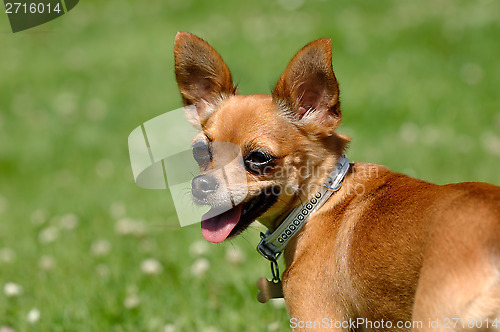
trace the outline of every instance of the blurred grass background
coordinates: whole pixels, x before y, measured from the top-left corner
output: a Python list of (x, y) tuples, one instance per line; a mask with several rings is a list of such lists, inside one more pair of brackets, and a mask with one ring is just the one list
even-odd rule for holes
[(0, 330), (8, 331), (94, 331), (289, 331), (287, 313), (281, 302), (262, 305), (255, 300), (257, 278), (270, 275), (268, 263), (255, 252), (259, 226), (230, 242), (219, 245), (204, 244), (198, 226), (176, 229), (174, 212), (167, 192), (143, 190), (135, 186), (130, 169), (127, 142), (128, 133), (145, 121), (181, 105), (173, 73), (173, 39), (178, 30), (193, 32), (210, 42), (225, 58), (242, 93), (268, 93), (295, 52), (310, 41), (324, 36), (333, 38), (334, 68), (341, 86), (344, 121), (340, 131), (353, 137), (348, 157), (353, 160), (385, 164), (391, 169), (438, 183), (482, 180), (500, 185), (500, 89), (500, 2), (492, 0), (380, 0), (375, 2), (344, 0), (260, 0), (251, 2), (179, 0), (159, 1), (84, 1), (61, 18), (27, 31), (12, 35), (6, 14), (0, 14), (0, 307)]

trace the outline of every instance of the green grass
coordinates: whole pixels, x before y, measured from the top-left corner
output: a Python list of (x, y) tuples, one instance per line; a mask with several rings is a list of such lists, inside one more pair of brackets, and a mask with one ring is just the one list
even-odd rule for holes
[[(361, 1), (231, 1), (84, 1), (63, 17), (32, 30), (11, 34), (6, 14), (0, 14), (0, 325), (22, 331), (289, 331), (286, 309), (278, 306), (259, 304), (255, 299), (257, 278), (270, 275), (268, 263), (255, 252), (259, 230), (257, 226), (229, 243), (208, 246), (202, 253), (191, 253), (202, 239), (197, 226), (177, 229), (172, 203), (166, 192), (140, 189), (134, 184), (129, 163), (127, 137), (136, 125), (181, 105), (173, 73), (173, 39), (178, 30), (190, 31), (206, 39), (221, 53), (231, 69), (241, 93), (268, 93), (293, 54), (308, 42), (325, 35), (333, 39), (334, 67), (341, 87), (344, 121), (340, 131), (353, 137), (349, 159), (385, 164), (392, 169), (435, 182), (484, 181), (500, 184), (500, 104), (497, 91), (500, 86), (499, 1), (400, 0)], [(163, 266), (157, 275), (142, 273), (141, 264), (152, 257)], [(6, 297), (3, 288), (10, 281), (24, 288), (19, 296)], [(139, 229), (131, 234), (117, 233), (116, 226), (132, 220)], [(225, 253), (234, 247), (243, 252), (239, 262), (229, 262)], [(40, 310), (40, 319), (34, 323), (27, 322), (27, 313), (34, 308)], [(192, 265), (210, 264), (205, 274), (192, 274)]]

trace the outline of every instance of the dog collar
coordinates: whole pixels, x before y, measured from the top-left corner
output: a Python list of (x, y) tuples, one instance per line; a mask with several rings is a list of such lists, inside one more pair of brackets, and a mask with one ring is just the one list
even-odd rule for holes
[(323, 205), (335, 192), (339, 190), (346, 175), (349, 169), (349, 160), (343, 154), (335, 168), (330, 174), (326, 182), (318, 192), (306, 203), (298, 206), (291, 212), (274, 232), (267, 231), (265, 234), (261, 232), (261, 240), (257, 248), (258, 252), (271, 262), (275, 262), (287, 245), (290, 240), (303, 226), (311, 215)]

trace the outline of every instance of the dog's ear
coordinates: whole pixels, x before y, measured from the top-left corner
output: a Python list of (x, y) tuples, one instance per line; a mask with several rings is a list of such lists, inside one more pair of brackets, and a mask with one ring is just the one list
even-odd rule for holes
[(236, 89), (233, 84), (230, 72), (227, 66), (221, 57), (208, 43), (196, 36), (186, 32), (178, 32), (175, 39), (174, 51), (175, 59), (175, 70), (176, 78), (185, 106), (192, 105), (196, 106), (199, 118), (202, 123), (210, 116), (219, 102), (225, 98), (236, 93)]
[(279, 80), (273, 92), (273, 98), (296, 123), (300, 125), (311, 124), (324, 134), (332, 135), (336, 127), (340, 124), (341, 116), (338, 84), (332, 68), (332, 62), (331, 39), (323, 38), (312, 42), (300, 50), (292, 59)]

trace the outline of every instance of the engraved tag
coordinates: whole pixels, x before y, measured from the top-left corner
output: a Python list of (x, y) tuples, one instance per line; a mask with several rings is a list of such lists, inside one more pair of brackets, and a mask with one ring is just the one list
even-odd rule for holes
[(265, 278), (260, 278), (257, 282), (257, 286), (259, 290), (257, 296), (258, 302), (265, 303), (269, 301), (269, 299), (276, 298), (283, 298), (283, 294), (281, 281), (276, 282), (268, 280)]

